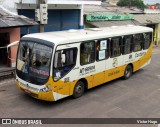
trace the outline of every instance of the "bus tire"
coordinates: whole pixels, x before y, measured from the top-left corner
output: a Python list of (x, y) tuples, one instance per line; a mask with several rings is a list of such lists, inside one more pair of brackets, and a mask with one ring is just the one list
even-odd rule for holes
[(125, 69), (124, 74), (124, 78), (125, 80), (130, 78), (133, 72), (133, 69), (131, 65), (127, 65), (127, 67)]
[(73, 98), (77, 98), (81, 97), (84, 93), (84, 91), (85, 87), (83, 82), (82, 81), (78, 81), (80, 82), (77, 82), (74, 88), (73, 94)]

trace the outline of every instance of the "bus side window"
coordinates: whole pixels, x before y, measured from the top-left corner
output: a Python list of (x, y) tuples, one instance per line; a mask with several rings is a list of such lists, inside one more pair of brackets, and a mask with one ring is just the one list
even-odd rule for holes
[(111, 49), (110, 47), (111, 51), (111, 57), (116, 57), (121, 55), (121, 50), (122, 38), (120, 37), (114, 37), (116, 38), (112, 38), (111, 41)]
[(92, 63), (95, 61), (95, 41), (90, 41), (88, 42), (83, 42), (80, 46), (80, 64), (83, 65), (87, 64)]
[[(53, 69), (54, 73), (54, 81), (56, 81), (63, 77), (76, 65), (77, 53), (77, 48), (72, 48), (68, 49), (60, 50), (56, 51), (54, 61), (54, 71)], [(62, 59), (63, 54), (65, 56), (65, 60), (63, 62)]]
[(105, 39), (107, 40), (98, 40), (96, 44), (96, 60), (98, 61), (106, 59), (109, 57), (109, 39)]
[(144, 33), (143, 36), (144, 34), (144, 38), (143, 49), (148, 49), (151, 43), (152, 39), (152, 33)]
[(143, 34), (135, 34), (133, 38), (133, 50), (134, 52), (142, 50), (143, 43), (144, 41)]
[(123, 55), (128, 54), (132, 52), (132, 45), (133, 39), (132, 35), (127, 35), (129, 36), (125, 36), (124, 35), (123, 40), (122, 53)]

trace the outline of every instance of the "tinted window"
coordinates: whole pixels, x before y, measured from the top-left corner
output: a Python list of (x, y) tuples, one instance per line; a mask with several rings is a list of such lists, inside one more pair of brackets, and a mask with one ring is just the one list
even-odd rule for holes
[(54, 61), (54, 80), (56, 81), (58, 80), (67, 74), (76, 64), (77, 52), (77, 48), (70, 48), (72, 49), (68, 49), (60, 50), (56, 51)]
[(91, 63), (95, 61), (95, 42), (93, 41), (89, 41), (91, 42), (85, 42), (81, 44), (80, 49), (80, 64), (83, 65)]
[(122, 53), (124, 54), (128, 54), (132, 52), (132, 41), (133, 43), (132, 39), (132, 35), (128, 36), (124, 36), (123, 39), (123, 48), (121, 49), (123, 49)]
[(134, 42), (133, 49), (134, 52), (142, 50), (142, 45), (144, 41), (143, 34), (135, 34), (133, 38), (133, 44)]
[(152, 33), (145, 33), (143, 34), (144, 36), (144, 43), (143, 47), (144, 49), (148, 49), (151, 43), (152, 39)]
[(115, 37), (117, 38), (112, 38), (111, 41), (111, 57), (116, 57), (121, 55), (121, 46), (122, 38), (120, 37)]

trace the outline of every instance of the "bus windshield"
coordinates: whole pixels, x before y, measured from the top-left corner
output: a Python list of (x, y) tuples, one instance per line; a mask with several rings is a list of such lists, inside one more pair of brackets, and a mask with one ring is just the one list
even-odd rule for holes
[(52, 47), (51, 47), (37, 43), (28, 41), (21, 41), (19, 45), (19, 47), (17, 59), (17, 65), (16, 69), (17, 71), (17, 75), (22, 79), (34, 84), (41, 85), (42, 85), (47, 82), (47, 81), (49, 77), (50, 67), (52, 52)]

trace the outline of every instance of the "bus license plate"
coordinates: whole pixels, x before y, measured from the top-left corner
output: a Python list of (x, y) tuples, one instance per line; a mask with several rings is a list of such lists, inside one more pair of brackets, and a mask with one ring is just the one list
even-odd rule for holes
[(27, 93), (30, 94), (32, 93), (28, 90), (23, 90)]

